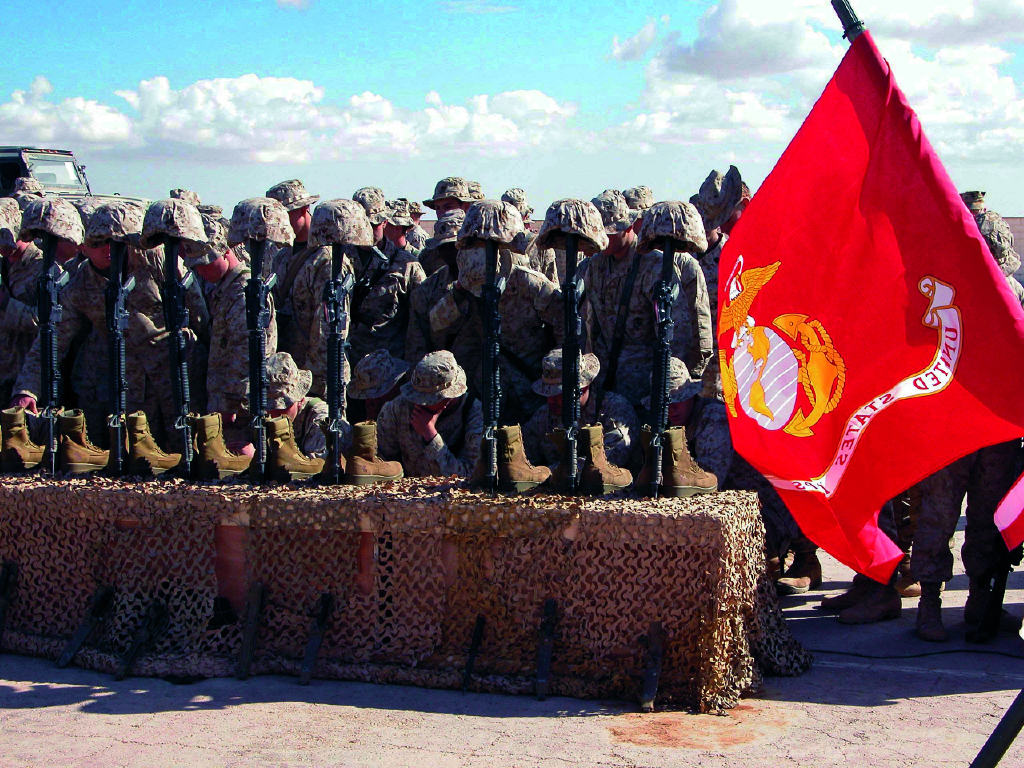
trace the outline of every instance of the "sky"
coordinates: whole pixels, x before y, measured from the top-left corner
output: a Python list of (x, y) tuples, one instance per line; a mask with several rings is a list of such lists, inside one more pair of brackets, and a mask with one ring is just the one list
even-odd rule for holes
[[(673, 4), (612, 0), (567, 3), (533, 0), (363, 0), (357, 3), (334, 0), (159, 0), (143, 3), (129, 0), (51, 1), (44, 19), (32, 4), (13, 3), (3, 12), (7, 28), (22, 30), (27, 53), (6, 58), (0, 73), (0, 142), (72, 149), (85, 164), (94, 190), (161, 199), (173, 187), (186, 187), (227, 208), (287, 178), (298, 178), (323, 198), (349, 197), (359, 186), (380, 186), (388, 197), (428, 198), (437, 179), (453, 174), (480, 181), (491, 198), (512, 186), (524, 187), (538, 213), (559, 197), (591, 198), (605, 189), (647, 184), (658, 199), (688, 199), (711, 170), (735, 164), (755, 191), (784, 150), (847, 49), (828, 0), (681, 0)], [(959, 189), (986, 189), (990, 207), (1009, 216), (1024, 215), (1024, 0), (853, 0)]]

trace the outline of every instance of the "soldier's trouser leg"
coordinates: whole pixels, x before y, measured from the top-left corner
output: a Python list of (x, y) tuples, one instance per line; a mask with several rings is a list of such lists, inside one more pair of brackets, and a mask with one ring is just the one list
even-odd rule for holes
[(974, 453), (958, 460), (921, 481), (918, 485), (921, 495), (920, 511), (911, 558), (911, 573), (914, 579), (921, 582), (946, 582), (952, 577), (953, 556), (951, 551), (952, 537), (956, 529), (963, 501), (967, 491)]
[(765, 526), (768, 557), (780, 556), (784, 558), (792, 542), (803, 536), (791, 514), (772, 485), (739, 454), (734, 454), (731, 470), (727, 485), (731, 489), (756, 491), (761, 505), (762, 516)]
[(701, 468), (716, 475), (721, 488), (729, 476), (733, 461), (734, 452), (729, 431), (725, 404), (720, 401), (712, 400), (704, 403), (696, 424), (693, 425), (693, 457)]
[(965, 542), (961, 552), (967, 576), (981, 576), (991, 569), (999, 553), (1005, 553), (1005, 547), (1000, 534), (994, 523), (994, 511), (1021, 472), (1021, 449), (1019, 439), (981, 449), (974, 454), (967, 490)]

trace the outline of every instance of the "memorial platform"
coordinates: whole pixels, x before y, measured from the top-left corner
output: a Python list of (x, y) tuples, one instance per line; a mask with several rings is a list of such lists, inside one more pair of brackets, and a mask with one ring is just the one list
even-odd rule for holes
[[(182, 677), (272, 673), (522, 694), (542, 693), (635, 700), (655, 675), (658, 704), (707, 712), (729, 708), (759, 688), (762, 674), (795, 675), (809, 668), (810, 658), (788, 631), (764, 567), (764, 533), (754, 493), (726, 492), (685, 499), (579, 498), (545, 495), (491, 497), (448, 479), (411, 479), (370, 487), (292, 485), (196, 484), (179, 481), (122, 482), (104, 478), (58, 479), (25, 476), (0, 478), (0, 557), (16, 580), (4, 612), (1, 650), (58, 659), (87, 617), (95, 594), (109, 595), (109, 607), (71, 663), (111, 673)], [(239, 621), (211, 629), (217, 593), (233, 595)]]

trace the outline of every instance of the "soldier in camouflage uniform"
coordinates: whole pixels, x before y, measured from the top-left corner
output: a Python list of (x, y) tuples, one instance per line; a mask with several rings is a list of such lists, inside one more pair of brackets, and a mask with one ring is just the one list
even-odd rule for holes
[[(603, 425), (604, 450), (609, 462), (619, 466), (628, 466), (638, 425), (635, 411), (626, 399), (614, 393), (606, 393), (599, 414), (597, 400), (590, 386), (599, 371), (600, 364), (596, 356), (590, 353), (581, 356), (580, 373), (580, 427), (597, 423)], [(538, 409), (523, 426), (522, 431), (525, 448), (531, 463), (552, 466), (563, 460), (559, 450), (546, 436), (562, 426), (562, 349), (554, 349), (542, 360), (542, 375), (533, 385), (534, 392), (547, 400), (546, 407)]]
[(18, 203), (19, 207), (23, 210), (34, 201), (43, 197), (44, 193), (41, 185), (36, 179), (29, 177), (18, 177), (14, 182), (11, 197)]
[[(228, 230), (223, 219), (208, 215), (201, 215), (208, 243), (200, 245), (186, 244), (182, 249), (186, 263), (204, 282), (204, 293), (210, 315), (210, 336), (206, 388), (208, 393), (207, 412), (221, 414), (225, 442), (229, 450), (248, 453), (252, 450), (250, 442), (248, 403), (249, 383), (248, 334), (245, 287), (251, 277), (250, 270), (237, 259), (228, 243)], [(277, 336), (273, 300), (270, 296), (271, 319), (266, 335), (266, 351), (269, 356), (277, 351)]]
[(38, 333), (38, 323), (36, 311), (37, 282), (42, 266), (42, 253), (34, 243), (19, 240), (22, 215), (17, 202), (10, 198), (0, 198), (0, 290), (0, 402), (6, 403), (10, 400), (15, 379), (27, 353)]
[(529, 205), (525, 191), (520, 188), (511, 188), (502, 193), (501, 200), (510, 203), (516, 207), (523, 219), (524, 227), (524, 252), (528, 257), (526, 265), (542, 274), (557, 285), (561, 285), (561, 277), (564, 273), (564, 251), (558, 253), (555, 249), (549, 248), (539, 249), (530, 247), (538, 234), (532, 228), (533, 207)]
[(402, 387), (401, 395), (384, 406), (377, 420), (378, 452), (381, 457), (400, 461), (407, 476), (469, 476), (477, 462), (483, 428), (482, 408), (479, 401), (470, 396), (464, 371), (449, 351), (428, 353), (415, 367), (410, 381)]
[(443, 349), (443, 345), (437, 341), (431, 328), (430, 311), (436, 304), (454, 289), (458, 275), (457, 246), (458, 234), (465, 219), (465, 212), (457, 207), (442, 215), (435, 224), (434, 235), (427, 242), (427, 246), (420, 255), (420, 261), (428, 275), (425, 281), (416, 287), (410, 295), (410, 314), (406, 339), (405, 358), (408, 363), (415, 364), (428, 352)]
[[(950, 548), (965, 496), (967, 500), (966, 509), (965, 542), (961, 553), (969, 584), (969, 595), (964, 611), (964, 619), (970, 626), (981, 622), (990, 593), (990, 581), (1005, 546), (993, 519), (995, 509), (1020, 474), (1024, 460), (1019, 439), (983, 448), (950, 464), (919, 483), (917, 487), (921, 494), (921, 505), (911, 553), (911, 573), (922, 584), (916, 624), (917, 636), (930, 641), (944, 641), (948, 636), (942, 622), (941, 607), (941, 585), (952, 577), (953, 559)], [(993, 257), (1008, 280), (1020, 265), (1020, 259), (1013, 247), (1013, 238), (1003, 218), (985, 208), (984, 193), (968, 192), (962, 196), (970, 209)]]
[(356, 248), (352, 257), (356, 280), (351, 299), (350, 352), (350, 363), (355, 364), (366, 355), (378, 349), (386, 349), (396, 357), (403, 357), (409, 318), (409, 295), (426, 277), (415, 253), (404, 244), (404, 231), (413, 224), (409, 215), (407, 201), (401, 201), (405, 205), (396, 205), (383, 212), (386, 231), (391, 232), (395, 249), (392, 255), (382, 258), (380, 252), (371, 248)]
[[(502, 420), (509, 424), (520, 423), (542, 404), (531, 389), (533, 381), (539, 376), (542, 358), (562, 337), (563, 325), (561, 294), (556, 286), (539, 273), (518, 264), (509, 250), (500, 248), (498, 277), (506, 280), (499, 304), (501, 331), (499, 364), (502, 384)], [(458, 274), (455, 287), (432, 306), (428, 313), (432, 341), (438, 348), (450, 350), (470, 377), (471, 390), (481, 392), (483, 337), (481, 295), (486, 272), (486, 251), (483, 236), (510, 244), (523, 229), (521, 217), (513, 205), (494, 201), (482, 201), (470, 207), (459, 233)]]
[(422, 251), (426, 246), (427, 241), (430, 237), (428, 233), (420, 226), (420, 222), (424, 213), (422, 205), (416, 201), (409, 201), (409, 208), (411, 216), (414, 223), (413, 227), (406, 232), (406, 239), (410, 248), (418, 252)]
[[(170, 361), (161, 295), (165, 258), (163, 247), (144, 249), (140, 247), (128, 247), (126, 254), (126, 273), (135, 278), (136, 284), (127, 301), (129, 317), (126, 342), (128, 412), (143, 410), (157, 441), (165, 440), (174, 418), (174, 403), (170, 380)], [(109, 357), (104, 295), (110, 258), (109, 247), (90, 249), (89, 259), (72, 276), (60, 295), (62, 312), (58, 327), (58, 359), (64, 359), (77, 336), (91, 335), (95, 341), (88, 344), (88, 361), (79, 369), (83, 375), (76, 383), (78, 403), (86, 413), (88, 431), (98, 439), (107, 440), (106, 413), (110, 398), (108, 375)], [(13, 405), (21, 405), (34, 412), (40, 380), (41, 356), (37, 337), (26, 357), (15, 383)], [(191, 341), (206, 333), (208, 314), (201, 295), (196, 288), (187, 294)], [(124, 217), (136, 220), (141, 230), (142, 210), (125, 200), (108, 205), (128, 207)], [(187, 205), (178, 201), (161, 201), (165, 204)]]
[[(394, 357), (385, 350), (380, 349), (364, 357), (354, 368), (351, 382), (348, 387), (348, 397), (352, 401), (357, 401), (362, 405), (359, 421), (367, 420), (375, 421), (384, 405), (395, 398), (400, 394), (400, 387), (410, 369), (410, 365), (403, 360)], [(352, 402), (349, 408), (355, 413), (357, 402)]]
[(637, 211), (641, 214), (654, 204), (653, 192), (649, 187), (642, 185), (626, 189), (623, 193), (624, 198), (629, 209)]
[[(280, 202), (286, 209), (293, 234), (291, 241), (285, 244), (267, 243), (264, 258), (265, 268), (277, 275), (277, 282), (273, 289), (278, 316), (278, 336), (280, 348), (289, 352), (300, 366), (307, 364), (305, 348), (308, 343), (309, 318), (296, 319), (292, 293), (298, 273), (310, 262), (323, 255), (319, 250), (308, 246), (311, 220), (310, 208), (319, 200), (319, 196), (309, 194), (299, 179), (282, 181), (267, 190), (266, 196)], [(244, 244), (233, 248), (236, 258), (248, 265), (249, 261), (248, 254), (244, 252)]]
[[(585, 274), (585, 312), (590, 348), (601, 360), (603, 375), (598, 385), (622, 394), (639, 410), (650, 389), (654, 350), (652, 342), (657, 338), (654, 298), (661, 277), (662, 253), (654, 249), (672, 224), (679, 230), (674, 236), (686, 239), (693, 251), (699, 253), (707, 246), (700, 215), (688, 203), (662, 203), (649, 209), (642, 219), (637, 219), (622, 194), (614, 190), (608, 190), (593, 200), (602, 217), (609, 244), (605, 249), (591, 258)], [(693, 256), (680, 247), (675, 254), (675, 276), (681, 287), (673, 306), (674, 330), (671, 353), (685, 362), (692, 378), (700, 378), (711, 356), (713, 348), (712, 327), (706, 284), (699, 265)], [(645, 242), (641, 243), (640, 235), (645, 232)], [(675, 224), (670, 214), (677, 213)]]
[(423, 201), (423, 205), (434, 210), (439, 218), (445, 213), (458, 207), (464, 211), (477, 199), (471, 195), (467, 181), (460, 177), (446, 177), (436, 184), (432, 198)]
[[(266, 357), (265, 370), (267, 386), (267, 405), (270, 418), (287, 417), (292, 423), (296, 446), (305, 456), (311, 458), (324, 458), (327, 454), (326, 430), (329, 414), (328, 405), (323, 399), (307, 396), (312, 382), (312, 372), (298, 369), (289, 353), (279, 352)], [(351, 445), (352, 430), (350, 424), (342, 418), (342, 452), (348, 451)]]

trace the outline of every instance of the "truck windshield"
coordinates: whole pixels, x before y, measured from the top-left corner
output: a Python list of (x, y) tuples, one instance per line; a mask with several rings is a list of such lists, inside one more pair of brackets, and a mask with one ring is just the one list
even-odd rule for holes
[(45, 185), (84, 189), (85, 184), (73, 160), (62, 157), (31, 155), (26, 153), (24, 157), (26, 163), (33, 178)]

